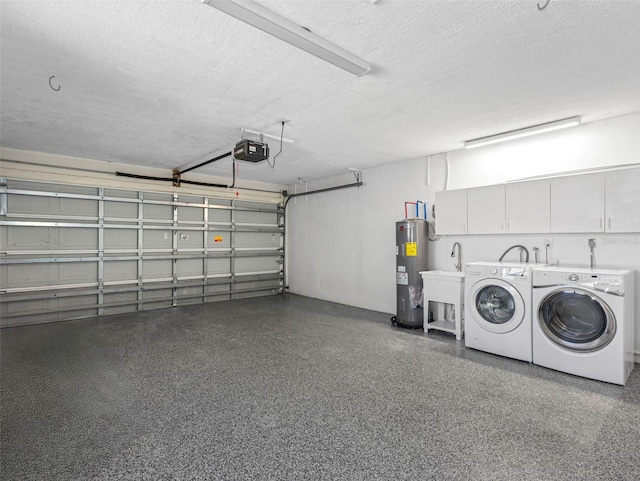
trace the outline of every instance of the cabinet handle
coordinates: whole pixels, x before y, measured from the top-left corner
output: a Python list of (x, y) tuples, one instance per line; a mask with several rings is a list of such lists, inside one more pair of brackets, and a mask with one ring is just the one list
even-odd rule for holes
[(608, 220), (608, 228), (611, 229), (611, 217), (609, 217)]

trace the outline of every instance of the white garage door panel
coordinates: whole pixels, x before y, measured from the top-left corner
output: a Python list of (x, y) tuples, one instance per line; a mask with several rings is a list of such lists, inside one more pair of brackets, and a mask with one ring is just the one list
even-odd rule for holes
[(138, 229), (104, 229), (104, 240), (105, 250), (120, 250), (124, 249), (131, 250), (136, 250), (138, 245)]
[(209, 220), (209, 224), (214, 223), (231, 224), (231, 210), (223, 209), (218, 209), (210, 208), (208, 214)]
[(104, 215), (108, 222), (114, 222), (110, 219), (126, 219), (133, 220), (138, 219), (138, 203), (117, 202), (105, 201), (104, 206)]
[[(104, 294), (104, 304), (108, 307), (104, 307), (104, 313), (105, 315), (128, 312), (136, 308), (138, 300), (138, 292), (126, 292), (122, 293)], [(121, 305), (109, 306), (114, 304), (119, 304)]]
[(70, 263), (61, 263), (57, 264), (59, 272), (59, 280), (63, 284), (73, 284), (97, 282), (98, 280), (98, 266), (97, 262), (90, 262), (74, 263), (68, 262)]
[(142, 276), (144, 280), (168, 279), (172, 278), (172, 260), (148, 260), (143, 262), (143, 267)]
[(143, 230), (143, 243), (144, 249), (167, 249), (171, 250), (172, 246), (172, 232), (169, 230)]
[(238, 232), (236, 235), (236, 248), (247, 248), (262, 249), (266, 248), (271, 249), (278, 248), (280, 241), (280, 235), (276, 235), (275, 233), (261, 232), (257, 233), (253, 232), (248, 233), (246, 232)]
[(187, 276), (192, 277), (203, 277), (203, 259), (178, 259), (176, 269), (177, 267), (177, 274), (179, 277), (183, 277)]
[(55, 285), (57, 278), (57, 266), (46, 263), (36, 263), (32, 264), (12, 264), (0, 266), (1, 284), (2, 289), (11, 289), (29, 287), (37, 287)]
[(274, 271), (279, 270), (280, 266), (277, 262), (279, 258), (275, 256), (271, 257), (258, 257), (240, 258), (236, 258), (236, 272), (241, 273), (253, 272)]
[(10, 316), (14, 314), (23, 312), (44, 311), (57, 308), (58, 303), (56, 299), (52, 300), (43, 300), (29, 301), (15, 302), (7, 305), (3, 304), (2, 312), (4, 316)]
[(59, 199), (48, 197), (32, 197), (24, 195), (9, 195), (7, 201), (7, 211), (17, 214), (54, 214), (59, 212)]
[(111, 260), (104, 263), (104, 282), (107, 283), (117, 281), (127, 281), (135, 282), (137, 281), (138, 261), (134, 260), (118, 261)]
[[(178, 206), (177, 210), (178, 218), (182, 222), (186, 221), (193, 222), (197, 222), (201, 223), (204, 221), (203, 208), (194, 208), (188, 207)], [(196, 201), (201, 204), (204, 199), (200, 199)]]
[(219, 284), (217, 285), (209, 285), (205, 286), (205, 292), (208, 294), (227, 294), (230, 292), (230, 288), (229, 284)]
[(59, 212), (66, 215), (77, 216), (98, 217), (98, 200), (87, 200), (75, 199), (61, 198), (59, 204)]
[(173, 221), (173, 206), (168, 205), (145, 204), (143, 207), (143, 216), (146, 221), (152, 220), (169, 221)]
[(215, 275), (228, 274), (230, 275), (231, 271), (231, 260), (228, 258), (220, 258), (216, 259), (207, 259), (207, 272), (209, 276)]
[(186, 287), (182, 288), (177, 288), (178, 304), (191, 304), (197, 301), (197, 298), (203, 297), (203, 287)]
[(6, 229), (7, 241), (5, 245), (9, 251), (17, 251), (35, 249), (50, 249), (57, 248), (59, 244), (58, 239), (58, 231), (50, 228), (42, 227), (11, 226), (11, 228), (3, 227), (3, 231)]
[[(97, 295), (87, 295), (89, 296), (66, 297), (60, 298), (58, 301), (58, 307), (80, 307), (85, 306), (90, 307), (94, 307), (97, 305), (98, 299)], [(91, 314), (96, 315), (97, 313)]]
[[(281, 226), (283, 213), (279, 196), (272, 196), (274, 203), (260, 203), (189, 195), (65, 185), (8, 179), (7, 186), (0, 185), (0, 202), (6, 201), (7, 216), (0, 216), (0, 315), (0, 327), (45, 322), (151, 309), (201, 302), (208, 302), (281, 292), (283, 287), (283, 256), (281, 252), (284, 230)], [(10, 225), (18, 221), (23, 225)]]
[(67, 250), (97, 250), (98, 244), (98, 234), (97, 229), (89, 228), (65, 228), (63, 229), (59, 229), (59, 248)]
[(143, 296), (142, 296), (145, 301), (145, 309), (156, 309), (160, 308), (171, 307), (173, 304), (171, 300), (172, 296), (172, 289), (162, 289), (158, 290), (143, 291)]
[(277, 225), (278, 219), (277, 214), (273, 213), (265, 212), (258, 212), (238, 211), (236, 215), (236, 222), (241, 223), (252, 223), (270, 225)]

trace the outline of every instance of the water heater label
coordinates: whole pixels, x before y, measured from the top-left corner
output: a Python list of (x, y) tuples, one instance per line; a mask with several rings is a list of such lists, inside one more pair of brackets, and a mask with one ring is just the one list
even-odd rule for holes
[(396, 283), (400, 285), (408, 285), (408, 273), (404, 272), (397, 272), (396, 275)]
[(406, 267), (404, 266), (397, 266), (397, 271), (400, 272), (406, 272)]
[(415, 242), (407, 242), (406, 245), (406, 256), (408, 257), (413, 256), (417, 256), (417, 243)]

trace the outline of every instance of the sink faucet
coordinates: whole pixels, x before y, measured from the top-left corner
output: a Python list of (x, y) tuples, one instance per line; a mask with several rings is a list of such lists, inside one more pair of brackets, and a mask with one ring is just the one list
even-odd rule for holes
[(523, 262), (522, 257), (523, 252), (525, 254), (525, 258), (524, 262), (528, 263), (529, 261), (529, 252), (527, 248), (525, 246), (521, 245), (514, 245), (510, 247), (500, 256), (499, 261), (500, 263), (508, 252), (515, 248), (519, 248), (520, 250), (520, 262)]
[(454, 242), (452, 250), (451, 255), (452, 259), (454, 256), (458, 262), (453, 264), (456, 269), (456, 271), (460, 272), (461, 270), (461, 246), (459, 242)]

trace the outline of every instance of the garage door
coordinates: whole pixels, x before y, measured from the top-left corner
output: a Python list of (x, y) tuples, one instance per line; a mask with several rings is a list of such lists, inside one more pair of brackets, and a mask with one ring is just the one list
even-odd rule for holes
[(4, 179), (0, 192), (0, 326), (4, 327), (224, 300), (230, 300), (281, 293), (283, 288), (283, 210), (279, 204), (254, 202), (177, 194), (89, 187)]

